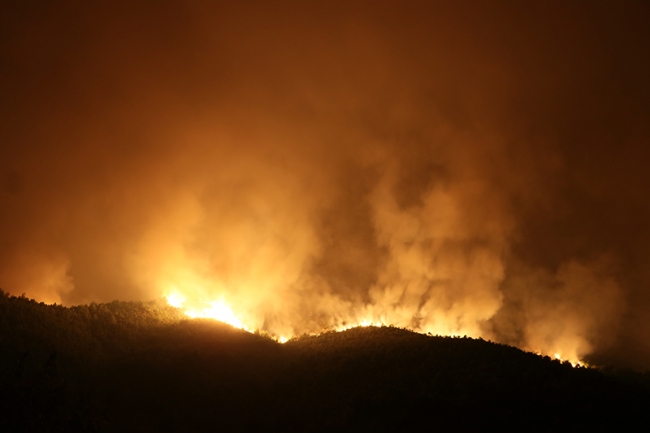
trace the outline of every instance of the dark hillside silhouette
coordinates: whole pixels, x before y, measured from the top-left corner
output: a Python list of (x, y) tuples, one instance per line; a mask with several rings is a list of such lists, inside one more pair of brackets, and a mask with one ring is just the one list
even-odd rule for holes
[(475, 339), (427, 336), (392, 327), (367, 327), (298, 338), (281, 345), (268, 338), (208, 320), (190, 320), (163, 302), (116, 302), (72, 307), (48, 306), (23, 297), (13, 297), (0, 293), (0, 416), (10, 431), (405, 431), (427, 426), (430, 431), (508, 431), (579, 431), (607, 427), (632, 430), (649, 420), (650, 392), (646, 374), (580, 368), (506, 346)]

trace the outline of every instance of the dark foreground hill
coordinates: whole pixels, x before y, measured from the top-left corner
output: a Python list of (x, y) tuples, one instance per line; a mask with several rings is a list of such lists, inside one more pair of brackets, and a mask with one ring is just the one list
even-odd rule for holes
[(646, 375), (579, 368), (505, 346), (480, 340), (426, 336), (391, 327), (364, 328), (297, 339), (281, 345), (263, 336), (250, 334), (213, 321), (190, 321), (162, 302), (96, 304), (74, 307), (49, 306), (0, 292), (0, 423), (5, 431), (215, 431), (363, 431), (578, 431), (610, 429), (641, 430), (650, 417), (650, 391)]

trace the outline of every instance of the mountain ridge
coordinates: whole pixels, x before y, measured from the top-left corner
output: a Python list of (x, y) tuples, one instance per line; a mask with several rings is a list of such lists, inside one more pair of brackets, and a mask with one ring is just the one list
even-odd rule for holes
[(629, 428), (646, 421), (650, 398), (649, 374), (612, 369), (580, 368), (505, 345), (463, 337), (445, 337), (425, 335), (394, 327), (362, 327), (295, 338), (282, 345), (261, 334), (252, 334), (212, 320), (188, 319), (161, 301), (108, 303), (69, 307), (47, 305), (1, 292), (0, 297), (0, 372), (2, 416), (15, 431), (393, 431), (432, 422), (431, 428), (470, 431), (498, 428), (508, 430), (549, 431), (608, 426)]

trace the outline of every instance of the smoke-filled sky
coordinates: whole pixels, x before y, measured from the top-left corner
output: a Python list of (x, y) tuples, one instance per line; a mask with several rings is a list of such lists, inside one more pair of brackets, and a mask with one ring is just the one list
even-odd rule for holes
[(179, 292), (189, 301), (224, 300), (252, 326), (286, 336), (368, 318), (426, 332), (478, 336), (532, 350), (650, 369), (650, 101), (650, 6), (644, 1), (521, 2), (517, 1), (309, 1), (217, 2), (207, 1), (1, 2), (0, 13), (0, 287), (14, 294), (67, 305), (115, 300), (148, 300)]

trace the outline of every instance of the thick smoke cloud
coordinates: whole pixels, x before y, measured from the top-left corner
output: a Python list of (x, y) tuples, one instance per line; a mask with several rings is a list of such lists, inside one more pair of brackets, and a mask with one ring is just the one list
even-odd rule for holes
[(0, 111), (0, 287), (12, 293), (63, 304), (157, 298), (179, 291), (189, 303), (225, 299), (249, 326), (285, 336), (363, 321), (380, 321), (432, 333), (479, 336), (544, 353), (645, 368), (650, 367), (650, 324), (645, 314), (650, 306), (648, 171), (650, 110), (649, 9), (643, 2), (523, 4), (519, 2), (208, 2), (3, 3), (0, 26)]

